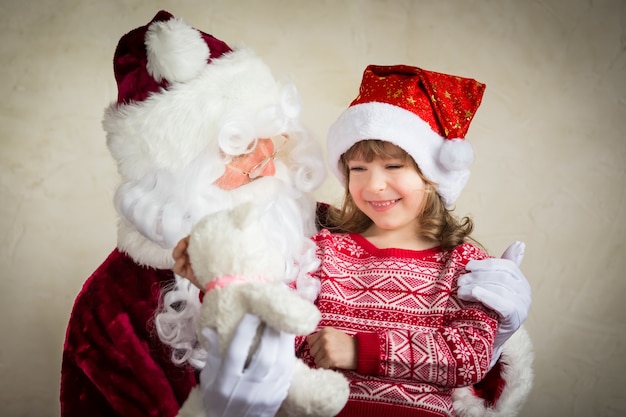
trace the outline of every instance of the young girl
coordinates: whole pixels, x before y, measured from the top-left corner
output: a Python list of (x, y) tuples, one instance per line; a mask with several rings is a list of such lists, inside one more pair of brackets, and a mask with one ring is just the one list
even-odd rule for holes
[(467, 242), (473, 224), (466, 218), (460, 223), (446, 210), (435, 190), (435, 185), (423, 175), (411, 157), (398, 146), (380, 140), (367, 140), (356, 143), (341, 158), (348, 181), (346, 197), (341, 210), (331, 210), (329, 214), (339, 233), (323, 230), (314, 237), (323, 266), (315, 275), (321, 280), (321, 291), (316, 303), (323, 316), (318, 332), (301, 341), (301, 357), (313, 366), (346, 370), (351, 383), (350, 400), (340, 415), (413, 416), (452, 416), (451, 388), (475, 384), (484, 377), (490, 363), (498, 318), (479, 304), (464, 304), (456, 295), (456, 279), (465, 272), (465, 264), (471, 259), (483, 259), (488, 257), (483, 250)]
[(331, 128), (328, 139), (329, 161), (331, 168), (347, 188), (341, 209), (329, 209), (328, 222), (333, 227), (321, 230), (314, 238), (322, 264), (314, 275), (321, 281), (321, 290), (316, 303), (322, 314), (318, 332), (299, 340), (299, 356), (313, 366), (343, 370), (350, 381), (350, 399), (340, 416), (454, 416), (452, 389), (477, 383), (486, 375), (490, 365), (498, 323), (496, 314), (480, 304), (463, 302), (457, 295), (458, 280), (470, 260), (488, 258), (486, 251), (471, 243), (472, 222), (468, 217), (458, 221), (449, 210), (467, 180), (472, 148), (463, 138), (484, 91), (484, 85), (473, 80), (431, 72), (408, 66), (369, 66), (365, 71), (359, 95)]

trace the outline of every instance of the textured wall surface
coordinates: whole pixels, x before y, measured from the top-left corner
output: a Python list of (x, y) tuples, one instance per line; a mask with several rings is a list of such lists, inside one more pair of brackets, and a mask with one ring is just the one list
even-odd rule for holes
[[(277, 75), (292, 77), (302, 92), (305, 122), (323, 144), (327, 127), (355, 95), (363, 68), (368, 64), (408, 64), (475, 78), (488, 84), (484, 101), (467, 136), (477, 154), (470, 181), (457, 205), (457, 213), (475, 217), (477, 238), (494, 254), (499, 254), (515, 238), (528, 243), (523, 268), (533, 287), (534, 303), (527, 324), (536, 348), (536, 383), (522, 416), (626, 416), (626, 293), (625, 200), (626, 182), (626, 3), (622, 1), (554, 0), (550, 1), (478, 0), (438, 1), (286, 1), (151, 1), (3, 0), (0, 4), (0, 306), (0, 409), (3, 416), (57, 416), (61, 351), (65, 328), (74, 298), (86, 278), (115, 246), (115, 214), (110, 201), (118, 178), (100, 124), (104, 107), (117, 96), (110, 60), (120, 35), (147, 22), (160, 7), (230, 43), (245, 42), (267, 61)], [(317, 197), (330, 202), (338, 201), (341, 189), (330, 176)]]

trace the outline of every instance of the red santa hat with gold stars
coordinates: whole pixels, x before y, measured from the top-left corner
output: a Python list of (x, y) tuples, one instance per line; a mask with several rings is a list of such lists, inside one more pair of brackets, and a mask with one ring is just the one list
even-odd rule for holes
[(358, 96), (342, 114), (329, 130), (327, 143), (330, 168), (341, 181), (345, 180), (340, 164), (340, 157), (353, 145), (362, 140), (377, 139), (391, 142), (406, 151), (416, 162), (425, 176), (437, 184), (436, 188), (446, 207), (451, 208), (467, 182), (470, 173), (469, 167), (473, 160), (472, 146), (464, 138), (483, 96), (485, 85), (473, 79), (439, 73), (407, 65), (383, 66), (370, 65), (365, 69)]

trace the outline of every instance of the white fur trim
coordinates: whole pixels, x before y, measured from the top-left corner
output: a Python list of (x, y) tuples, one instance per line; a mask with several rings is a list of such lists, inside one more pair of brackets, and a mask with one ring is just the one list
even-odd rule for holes
[(486, 405), (484, 400), (475, 396), (471, 387), (460, 388), (453, 391), (453, 405), (458, 417), (513, 417), (517, 415), (526, 401), (532, 387), (533, 379), (532, 365), (534, 358), (532, 343), (526, 330), (522, 326), (504, 345), (500, 361), (502, 362), (501, 375), (505, 382), (504, 389), (493, 408)]
[(339, 163), (339, 157), (354, 144), (361, 140), (374, 139), (389, 141), (400, 147), (412, 156), (426, 177), (438, 184), (437, 191), (448, 208), (452, 206), (469, 178), (469, 169), (450, 170), (441, 164), (439, 159), (442, 147), (448, 140), (443, 138), (433, 131), (428, 124), (413, 113), (409, 111), (387, 103), (370, 102), (351, 106), (341, 114), (339, 118), (330, 128), (327, 141), (329, 166), (331, 170), (343, 184), (344, 180)]
[(164, 248), (140, 234), (130, 223), (123, 218), (118, 219), (118, 237), (117, 246), (120, 251), (129, 255), (137, 264), (158, 269), (172, 269), (174, 262), (172, 256), (172, 248)]
[(177, 17), (166, 21), (153, 22), (149, 27), (145, 36), (145, 42), (147, 53), (147, 72), (158, 82), (164, 79), (170, 82), (186, 82), (197, 76), (205, 66), (210, 55), (209, 48), (199, 32)]

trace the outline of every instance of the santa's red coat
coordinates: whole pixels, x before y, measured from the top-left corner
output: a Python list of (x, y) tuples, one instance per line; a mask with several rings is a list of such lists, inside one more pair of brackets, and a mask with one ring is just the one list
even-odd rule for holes
[(61, 416), (66, 417), (111, 417), (115, 416), (132, 417), (174, 417), (196, 382), (194, 370), (189, 366), (177, 366), (170, 359), (170, 350), (159, 340), (153, 321), (162, 288), (173, 283), (174, 278), (171, 270), (159, 270), (141, 266), (124, 254), (115, 249), (85, 283), (75, 302), (67, 330), (63, 354), (61, 377)]

